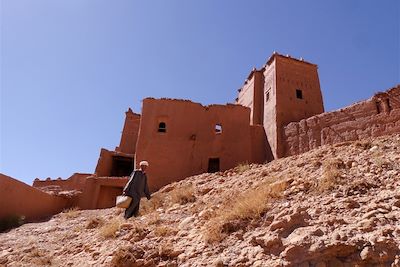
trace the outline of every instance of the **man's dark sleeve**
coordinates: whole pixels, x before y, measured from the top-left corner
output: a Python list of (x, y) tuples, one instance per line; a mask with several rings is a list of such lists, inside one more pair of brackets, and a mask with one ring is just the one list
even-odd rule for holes
[(145, 177), (145, 183), (144, 192), (148, 200), (149, 198), (150, 200), (151, 196), (150, 191), (149, 190), (147, 181), (147, 177)]
[(131, 174), (130, 178), (125, 187), (123, 190), (123, 193), (128, 194), (126, 193), (130, 193), (131, 187), (133, 183), (134, 178), (135, 178), (137, 172), (135, 171), (134, 170), (132, 174)]

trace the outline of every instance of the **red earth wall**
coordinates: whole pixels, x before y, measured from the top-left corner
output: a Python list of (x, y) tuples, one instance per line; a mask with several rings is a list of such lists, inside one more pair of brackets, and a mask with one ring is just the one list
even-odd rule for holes
[(60, 212), (61, 211), (69, 206), (70, 202), (64, 198), (48, 194), (21, 182), (6, 175), (0, 174), (0, 219), (16, 215), (25, 217), (27, 221), (42, 219)]
[(114, 207), (115, 205), (116, 196), (122, 194), (122, 191), (128, 180), (128, 177), (90, 177), (86, 179), (85, 188), (83, 192), (78, 201), (79, 208), (84, 209), (92, 209), (107, 208)]
[(263, 125), (263, 103), (264, 99), (263, 95), (264, 87), (264, 80), (263, 69), (259, 70), (253, 69), (246, 80), (244, 85), (237, 91), (239, 92), (238, 97), (236, 100), (236, 103), (250, 108), (251, 112), (250, 113), (250, 125)]
[[(208, 171), (210, 159), (219, 159), (219, 170), (226, 170), (234, 167), (240, 163), (248, 162), (255, 157), (260, 163), (266, 161), (259, 155), (252, 155), (253, 151), (252, 144), (259, 145), (262, 141), (252, 143), (252, 127), (249, 122), (250, 116), (250, 109), (239, 105), (213, 105), (205, 107), (199, 104), (184, 100), (158, 99), (146, 98), (143, 102), (141, 121), (136, 151), (136, 163), (145, 160), (149, 161), (148, 175), (150, 191), (154, 191), (169, 183), (180, 180), (186, 177)], [(165, 123), (166, 127), (165, 132), (158, 132), (160, 123)], [(222, 133), (216, 133), (215, 125), (222, 125)], [(259, 131), (253, 133), (254, 138), (265, 137)]]
[(125, 113), (126, 117), (121, 137), (120, 145), (114, 149), (116, 150), (114, 151), (121, 152), (128, 154), (135, 154), (137, 138), (138, 138), (138, 134), (140, 121), (140, 114), (133, 113), (133, 111), (129, 108), (127, 112)]
[(305, 152), (322, 145), (357, 140), (369, 137), (373, 137), (400, 132), (400, 85), (382, 93), (378, 93), (370, 99), (339, 110), (318, 115), (293, 123), (288, 124), (283, 130), (283, 136), (285, 151), (284, 156), (289, 156)]

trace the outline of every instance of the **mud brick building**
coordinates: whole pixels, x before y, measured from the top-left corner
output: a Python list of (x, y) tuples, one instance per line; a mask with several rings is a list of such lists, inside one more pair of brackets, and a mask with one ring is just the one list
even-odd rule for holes
[[(279, 158), (302, 153), (322, 145), (348, 141), (400, 132), (400, 86), (376, 94), (370, 99), (333, 112), (325, 112), (318, 74), (317, 65), (298, 59), (273, 53), (262, 68), (252, 70), (238, 92), (238, 96), (234, 104), (204, 106), (188, 100), (147, 98), (143, 100), (141, 114), (136, 114), (130, 108), (126, 113), (120, 144), (113, 151), (101, 149), (97, 165), (93, 174), (75, 174), (67, 179), (45, 180), (35, 179), (33, 187), (23, 186), (6, 176), (0, 176), (0, 194), (3, 198), (0, 217), (14, 213), (24, 214), (21, 210), (7, 208), (7, 202), (18, 194), (28, 193), (36, 196), (35, 205), (46, 202), (46, 212), (41, 209), (30, 217), (52, 214), (61, 207), (74, 206), (87, 209), (112, 207), (131, 173), (141, 160), (147, 160), (150, 164), (148, 172), (150, 190), (155, 191), (165, 185), (192, 175), (208, 172), (224, 171), (243, 163), (264, 163)], [(48, 197), (37, 189), (78, 190), (80, 193), (64, 202), (58, 197)], [(3, 190), (2, 184), (20, 188), (14, 191), (13, 196)], [(47, 203), (54, 198), (54, 207)]]

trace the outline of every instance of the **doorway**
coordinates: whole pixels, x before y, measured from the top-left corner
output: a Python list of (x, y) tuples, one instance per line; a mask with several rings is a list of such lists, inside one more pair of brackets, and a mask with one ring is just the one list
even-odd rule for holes
[(208, 167), (208, 172), (211, 173), (217, 172), (220, 171), (220, 159), (218, 158), (209, 158)]
[(133, 169), (133, 159), (129, 157), (119, 156), (113, 156), (112, 160), (112, 168), (110, 176), (114, 176), (119, 177), (124, 176), (128, 176), (132, 173)]

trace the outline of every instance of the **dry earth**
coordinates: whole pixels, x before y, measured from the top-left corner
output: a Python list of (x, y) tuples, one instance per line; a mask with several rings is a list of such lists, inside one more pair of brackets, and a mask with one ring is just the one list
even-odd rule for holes
[(222, 173), (197, 175), (167, 186), (155, 193), (150, 201), (142, 201), (141, 217), (124, 220), (120, 209), (115, 208), (102, 210), (70, 210), (52, 217), (48, 222), (27, 224), (0, 235), (0, 265), (11, 266), (236, 266), (400, 266), (400, 134), (378, 138), (323, 147), (304, 154), (282, 159), (263, 165), (242, 165)]

